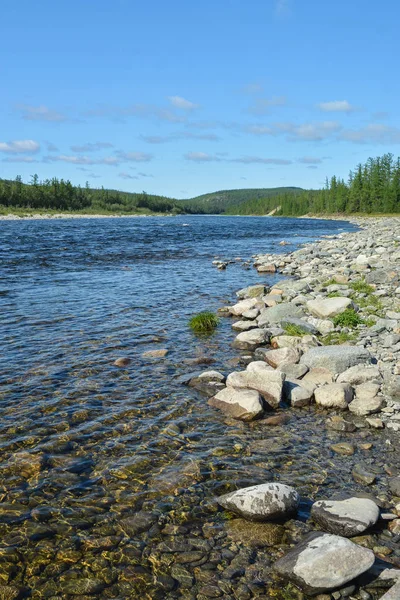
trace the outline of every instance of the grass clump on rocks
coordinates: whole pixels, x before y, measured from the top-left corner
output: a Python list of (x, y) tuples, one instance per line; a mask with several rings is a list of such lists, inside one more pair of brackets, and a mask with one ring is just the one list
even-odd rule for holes
[(351, 283), (350, 286), (356, 293), (360, 293), (364, 294), (371, 295), (374, 290), (373, 286), (369, 285), (364, 279), (360, 279), (362, 280), (357, 280)]
[(284, 325), (284, 330), (285, 332), (288, 336), (292, 336), (301, 337), (308, 334), (301, 328), (301, 327), (295, 324), (288, 323)]
[(189, 326), (194, 333), (201, 334), (208, 334), (213, 332), (219, 323), (219, 318), (213, 313), (208, 311), (204, 311), (195, 315), (191, 318), (189, 322)]
[(356, 327), (364, 322), (363, 320), (355, 310), (350, 308), (351, 309), (347, 309), (338, 315), (334, 317), (333, 322), (336, 327), (346, 327), (351, 329)]
[(353, 342), (356, 338), (355, 334), (346, 332), (331, 332), (322, 338), (322, 344), (327, 346), (332, 345), (338, 345), (345, 344), (348, 342)]

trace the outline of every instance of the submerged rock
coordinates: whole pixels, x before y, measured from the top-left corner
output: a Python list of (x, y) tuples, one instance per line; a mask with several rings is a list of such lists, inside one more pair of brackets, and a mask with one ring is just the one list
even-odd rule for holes
[(371, 499), (353, 497), (342, 501), (318, 501), (314, 503), (311, 510), (311, 514), (313, 518), (325, 531), (347, 537), (351, 537), (359, 535), (375, 524), (378, 520), (379, 516), (379, 508)]
[(236, 389), (233, 387), (227, 387), (208, 400), (209, 405), (219, 409), (227, 415), (239, 420), (250, 421), (262, 415), (264, 410), (260, 394), (255, 389)]
[(253, 548), (274, 546), (283, 543), (285, 536), (285, 529), (281, 524), (271, 523), (250, 522), (246, 520), (238, 518), (227, 522), (226, 527), (227, 533), (229, 538), (236, 542), (242, 543), (247, 547)]
[(274, 570), (286, 580), (291, 581), (302, 588), (307, 593), (313, 595), (340, 588), (366, 571), (373, 565), (375, 558), (373, 551), (355, 544), (346, 538), (329, 534), (314, 533), (310, 534), (298, 545), (275, 563)]

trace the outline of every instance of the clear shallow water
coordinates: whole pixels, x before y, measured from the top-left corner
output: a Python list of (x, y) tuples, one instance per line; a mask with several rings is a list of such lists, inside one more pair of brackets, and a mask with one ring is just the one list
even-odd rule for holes
[[(305, 496), (315, 495), (322, 485), (329, 489), (350, 485), (352, 457), (343, 457), (333, 464), (326, 437), (337, 441), (339, 434), (321, 432), (324, 417), (311, 411), (297, 411), (286, 426), (267, 430), (262, 422), (249, 425), (227, 423), (199, 394), (178, 384), (176, 378), (188, 371), (208, 368), (189, 365), (192, 359), (206, 356), (214, 361), (212, 367), (227, 373), (234, 370), (238, 354), (230, 348), (234, 336), (229, 319), (224, 319), (213, 337), (197, 339), (186, 326), (190, 316), (202, 310), (214, 310), (233, 302), (236, 289), (260, 281), (273, 282), (278, 276), (261, 276), (237, 262), (221, 272), (211, 266), (212, 259), (249, 259), (252, 254), (290, 250), (322, 235), (352, 229), (350, 224), (332, 221), (201, 216), (172, 218), (67, 220), (0, 222), (0, 500), (0, 584), (14, 584), (32, 597), (167, 598), (201, 598), (203, 582), (195, 570), (200, 564), (213, 575), (218, 565), (230, 565), (224, 551), (223, 520), (212, 499), (219, 493), (272, 478), (298, 485)], [(173, 577), (183, 553), (170, 543), (183, 544), (188, 552), (203, 552), (205, 558), (183, 563), (193, 582)], [(168, 348), (166, 359), (143, 359), (143, 351)], [(113, 366), (114, 359), (127, 356), (133, 360), (124, 370)], [(220, 533), (219, 544), (205, 534), (206, 525)], [(138, 512), (145, 526), (129, 522)], [(293, 244), (282, 249), (278, 244), (283, 238)]]

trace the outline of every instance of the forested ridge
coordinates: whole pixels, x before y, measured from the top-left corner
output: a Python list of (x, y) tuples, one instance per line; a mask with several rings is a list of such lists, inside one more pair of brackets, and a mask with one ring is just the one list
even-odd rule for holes
[(21, 177), (17, 176), (15, 180), (0, 180), (0, 206), (10, 209), (25, 209), (42, 210), (120, 213), (144, 213), (148, 212), (177, 214), (184, 211), (176, 200), (161, 196), (144, 193), (131, 193), (101, 188), (92, 190), (87, 182), (85, 187), (75, 186), (68, 180), (53, 178), (41, 182), (35, 174), (29, 184), (23, 183)]
[(253, 199), (237, 206), (228, 208), (227, 214), (250, 215), (263, 215), (277, 209), (276, 215), (297, 216), (308, 214), (400, 213), (400, 157), (396, 159), (389, 152), (381, 157), (370, 158), (363, 164), (358, 164), (354, 171), (350, 171), (347, 181), (335, 176), (327, 180), (324, 188), (320, 190), (306, 190), (298, 192), (278, 194), (272, 197)]
[(147, 213), (188, 214), (266, 215), (275, 210), (275, 215), (288, 216), (298, 216), (309, 214), (400, 213), (400, 157), (396, 159), (392, 154), (388, 153), (380, 157), (370, 158), (350, 172), (347, 180), (334, 176), (326, 180), (325, 188), (318, 190), (305, 190), (295, 187), (245, 189), (225, 190), (204, 195), (188, 200), (180, 200), (145, 193), (133, 193), (109, 189), (74, 186), (70, 181), (56, 178), (40, 181), (35, 174), (28, 185), (18, 176), (13, 181), (0, 179), (0, 207), (3, 211), (19, 209), (36, 210), (77, 211), (86, 212), (140, 214)]

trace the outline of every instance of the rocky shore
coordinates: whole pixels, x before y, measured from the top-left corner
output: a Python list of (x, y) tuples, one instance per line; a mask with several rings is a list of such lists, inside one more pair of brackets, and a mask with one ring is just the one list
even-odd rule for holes
[[(254, 256), (254, 266), (259, 273), (282, 273), (284, 278), (271, 287), (262, 284), (252, 285), (237, 292), (238, 301), (235, 305), (222, 308), (221, 314), (237, 318), (231, 327), (237, 332), (232, 345), (242, 351), (241, 362), (246, 369), (225, 375), (216, 371), (205, 371), (188, 379), (189, 384), (209, 396), (209, 404), (222, 412), (227, 418), (250, 424), (261, 421), (270, 426), (283, 426), (293, 410), (315, 410), (324, 413), (325, 429), (344, 434), (345, 438), (330, 447), (336, 455), (351, 456), (356, 450), (350, 434), (384, 435), (388, 456), (384, 477), (379, 478), (385, 489), (376, 495), (370, 490), (378, 475), (365, 463), (356, 464), (352, 471), (353, 480), (365, 490), (362, 494), (349, 495), (338, 489), (338, 498), (325, 498), (314, 502), (309, 498), (301, 498), (295, 487), (275, 482), (242, 488), (217, 498), (217, 503), (251, 529), (256, 521), (260, 530), (268, 523), (284, 528), (296, 518), (301, 502), (309, 505), (310, 510), (305, 522), (304, 532), (278, 553), (272, 568), (286, 591), (282, 598), (316, 597), (320, 600), (347, 598), (361, 600), (400, 598), (400, 218), (386, 219), (357, 219), (360, 231), (331, 236), (287, 255), (273, 254)], [(373, 452), (373, 444), (366, 442), (363, 450)], [(294, 587), (286, 590), (289, 581)]]

